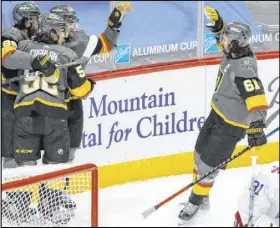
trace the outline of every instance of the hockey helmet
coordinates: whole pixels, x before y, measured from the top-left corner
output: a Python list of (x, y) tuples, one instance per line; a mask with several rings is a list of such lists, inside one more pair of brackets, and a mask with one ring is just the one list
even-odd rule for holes
[(50, 10), (50, 13), (53, 13), (58, 15), (64, 18), (65, 21), (69, 23), (78, 23), (79, 21), (78, 17), (77, 19), (77, 14), (75, 10), (71, 7), (66, 5), (58, 5), (54, 7)]
[(40, 14), (40, 10), (38, 6), (33, 3), (29, 2), (23, 2), (25, 3), (20, 3), (15, 6), (13, 10), (13, 17), (15, 24), (21, 24), (23, 19), (25, 18), (30, 19), (34, 17), (38, 18)]
[(45, 14), (41, 14), (39, 18), (39, 30), (40, 32), (49, 33), (53, 30), (58, 34), (61, 32), (67, 32), (67, 24), (64, 20), (63, 18), (58, 15), (50, 13), (43, 13)]
[(223, 42), (224, 36), (225, 35), (229, 40), (229, 48), (230, 52), (236, 52), (238, 49), (243, 48), (249, 46), (251, 35), (252, 37), (252, 33), (250, 27), (245, 24), (237, 22), (233, 22), (233, 23), (227, 25), (220, 35), (220, 41)]

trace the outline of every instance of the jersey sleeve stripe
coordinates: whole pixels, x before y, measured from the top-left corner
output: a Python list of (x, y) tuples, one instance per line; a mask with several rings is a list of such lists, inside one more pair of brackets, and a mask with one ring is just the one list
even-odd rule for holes
[(3, 62), (5, 58), (9, 55), (16, 51), (16, 47), (10, 46), (6, 46), (8, 47), (3, 47), (2, 49), (2, 53), (1, 58), (2, 56), (2, 60)]
[(103, 33), (98, 37), (101, 39), (102, 44), (102, 48), (99, 54), (109, 53), (111, 51), (111, 47), (107, 39)]
[(69, 88), (71, 94), (77, 97), (83, 98), (84, 97), (91, 91), (91, 84), (87, 79), (84, 84), (79, 87), (75, 88), (76, 89), (71, 89)]
[(259, 94), (261, 95), (257, 95), (249, 97), (245, 100), (247, 107), (248, 111), (251, 112), (258, 109), (267, 109), (268, 107), (268, 106), (265, 95), (263, 94)]

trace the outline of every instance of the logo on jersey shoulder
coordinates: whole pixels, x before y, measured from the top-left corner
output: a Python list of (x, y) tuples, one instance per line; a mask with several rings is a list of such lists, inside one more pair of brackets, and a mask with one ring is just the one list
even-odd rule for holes
[(215, 53), (220, 51), (217, 44), (215, 36), (211, 33), (207, 33), (206, 35), (205, 33), (204, 46), (204, 52), (207, 53)]
[(115, 63), (117, 64), (130, 63), (131, 46), (131, 44), (129, 43), (125, 44), (121, 44), (117, 45), (117, 47), (115, 53)]
[(250, 59), (245, 59), (242, 64), (242, 67), (247, 69), (252, 67), (252, 63)]
[(230, 66), (230, 64), (229, 64), (224, 68), (223, 72), (224, 71), (225, 74), (228, 70)]

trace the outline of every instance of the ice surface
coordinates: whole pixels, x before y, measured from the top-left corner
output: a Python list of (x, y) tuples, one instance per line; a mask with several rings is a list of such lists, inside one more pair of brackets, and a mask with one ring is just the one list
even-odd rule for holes
[[(177, 217), (182, 207), (180, 203), (187, 200), (191, 190), (187, 191), (163, 206), (144, 220), (141, 213), (148, 208), (158, 203), (166, 198), (192, 181), (192, 175), (182, 175), (159, 178), (146, 181), (137, 182), (101, 189), (99, 193), (99, 226), (131, 226), (146, 227), (150, 226), (157, 227), (168, 227), (177, 226), (178, 222)], [(245, 168), (238, 168), (221, 171), (217, 178), (213, 188), (210, 193), (211, 209), (203, 214), (199, 214), (194, 219), (189, 222), (187, 226), (233, 226), (234, 217), (237, 207), (237, 199), (244, 189), (246, 183), (250, 181), (252, 170), (250, 166)], [(257, 168), (261, 169), (265, 166), (258, 165)]]

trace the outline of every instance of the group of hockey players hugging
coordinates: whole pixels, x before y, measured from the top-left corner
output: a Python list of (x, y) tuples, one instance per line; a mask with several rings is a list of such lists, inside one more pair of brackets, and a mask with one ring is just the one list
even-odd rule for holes
[[(37, 165), (37, 160), (41, 159), (41, 150), (43, 151), (42, 164), (51, 164), (68, 163), (74, 160), (76, 149), (80, 146), (83, 127), (83, 111), (82, 102), (93, 90), (95, 83), (92, 79), (87, 78), (84, 69), (87, 62), (79, 64), (90, 40), (89, 36), (82, 30), (78, 30), (78, 18), (74, 9), (66, 5), (56, 5), (48, 13), (41, 13), (39, 8), (36, 4), (29, 2), (16, 4), (13, 11), (14, 26), (2, 32), (2, 85), (1, 89), (2, 103), (2, 128), (1, 135), (2, 139), (1, 152), (3, 160), (3, 169)], [(30, 222), (33, 216), (39, 216), (47, 219), (55, 225), (68, 223), (73, 215), (77, 204), (72, 201), (65, 191), (50, 188), (41, 182), (39, 189), (39, 200), (37, 208), (31, 208), (32, 192), (24, 191), (7, 192), (6, 197), (2, 201), (2, 217), (17, 225)], [(108, 24), (104, 32), (97, 37), (94, 45), (92, 55), (108, 53), (115, 47), (124, 15), (132, 10), (132, 4), (128, 2), (121, 2), (115, 6), (108, 19)], [(67, 67), (59, 67), (59, 65), (68, 64), (74, 62), (78, 64)], [(72, 211), (63, 215), (59, 213), (60, 209)], [(21, 75), (27, 75), (23, 79), (11, 81)]]
[[(80, 145), (83, 127), (83, 114), (82, 99), (86, 98), (94, 88), (95, 82), (85, 77), (84, 67), (87, 63), (77, 64), (63, 69), (57, 66), (76, 61), (82, 57), (90, 38), (84, 31), (77, 28), (78, 19), (75, 10), (66, 5), (58, 5), (52, 8), (49, 13), (41, 14), (39, 7), (32, 3), (26, 2), (15, 5), (13, 12), (15, 26), (2, 32), (2, 82), (26, 73), (26, 78), (2, 85), (1, 91), (2, 95), (2, 142), (1, 149), (4, 160), (2, 168), (13, 168), (23, 166), (34, 166), (41, 157), (41, 150), (45, 151), (42, 160), (42, 164), (54, 164), (71, 162), (74, 158), (76, 150)], [(257, 147), (267, 143), (264, 131), (268, 107), (263, 86), (258, 74), (256, 58), (249, 44), (251, 30), (247, 25), (235, 22), (227, 25), (215, 8), (205, 6), (206, 17), (211, 20), (206, 26), (215, 36), (218, 46), (224, 52), (217, 77), (215, 90), (211, 104), (212, 109), (200, 132), (195, 146), (194, 157), (194, 181), (230, 157), (237, 143), (247, 134), (248, 144), (252, 147)], [(50, 188), (41, 182), (39, 190), (39, 200), (37, 209), (30, 208), (32, 193), (27, 191), (15, 192), (7, 192), (6, 198), (2, 202), (2, 215), (19, 223), (26, 222), (34, 215), (38, 214), (56, 224), (67, 223), (75, 213), (69, 213), (62, 216), (54, 216), (59, 214), (60, 207), (74, 211), (76, 204), (64, 191)], [(255, 191), (254, 210), (253, 216), (249, 217), (249, 187), (241, 197), (241, 203), (235, 216), (235, 226), (262, 226), (266, 224), (279, 226), (279, 165), (269, 174), (256, 175), (256, 180), (264, 187)], [(132, 10), (132, 5), (128, 2), (123, 2), (116, 5), (108, 19), (108, 25), (103, 33), (98, 36), (98, 41), (92, 55), (110, 52), (115, 47), (124, 15)], [(190, 220), (198, 211), (209, 206), (209, 194), (219, 171), (216, 172), (194, 185), (190, 196), (179, 215), (179, 219), (183, 222)], [(19, 203), (18, 197), (26, 199)], [(35, 74), (31, 72), (41, 72)]]

